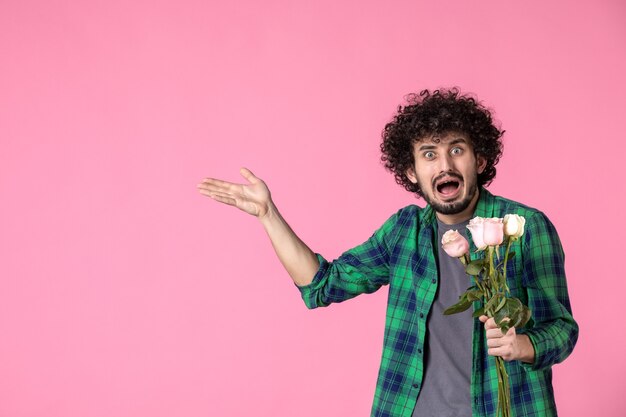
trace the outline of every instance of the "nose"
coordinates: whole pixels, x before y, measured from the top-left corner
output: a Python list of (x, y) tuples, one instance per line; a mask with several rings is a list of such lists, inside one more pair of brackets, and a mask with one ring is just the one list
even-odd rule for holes
[(440, 163), (440, 172), (444, 172), (451, 171), (452, 169), (453, 164), (452, 157), (448, 153), (444, 153), (439, 159)]

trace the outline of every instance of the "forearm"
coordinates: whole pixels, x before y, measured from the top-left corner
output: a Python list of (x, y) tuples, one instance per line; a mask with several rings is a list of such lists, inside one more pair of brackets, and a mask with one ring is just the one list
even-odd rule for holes
[(274, 204), (270, 203), (268, 211), (264, 216), (259, 218), (264, 228), (270, 239), (274, 249), (279, 259), (296, 285), (300, 286), (304, 286), (311, 283), (319, 267), (319, 262), (315, 254), (294, 232), (279, 212)]

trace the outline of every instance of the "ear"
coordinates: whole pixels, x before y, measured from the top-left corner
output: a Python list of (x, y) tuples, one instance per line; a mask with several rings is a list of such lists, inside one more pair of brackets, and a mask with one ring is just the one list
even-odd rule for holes
[(417, 179), (415, 171), (413, 167), (409, 168), (405, 171), (405, 173), (406, 177), (414, 184), (418, 183), (417, 182)]
[(485, 170), (487, 164), (487, 160), (483, 155), (479, 154), (476, 157), (476, 159), (477, 173), (480, 174)]

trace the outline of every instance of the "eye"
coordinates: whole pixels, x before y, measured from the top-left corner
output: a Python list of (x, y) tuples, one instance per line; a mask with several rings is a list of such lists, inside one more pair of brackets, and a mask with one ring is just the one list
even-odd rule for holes
[(435, 153), (431, 151), (426, 151), (423, 155), (425, 159), (427, 159), (429, 160), (434, 158), (435, 157)]
[(459, 147), (455, 147), (450, 150), (451, 155), (461, 155), (463, 153), (463, 149)]

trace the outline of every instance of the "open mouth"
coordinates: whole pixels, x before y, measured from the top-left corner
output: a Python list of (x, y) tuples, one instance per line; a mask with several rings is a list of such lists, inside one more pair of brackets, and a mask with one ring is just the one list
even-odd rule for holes
[(435, 188), (440, 195), (445, 198), (451, 198), (456, 196), (460, 192), (461, 186), (461, 181), (457, 179), (453, 178), (446, 178), (441, 180), (437, 183)]

